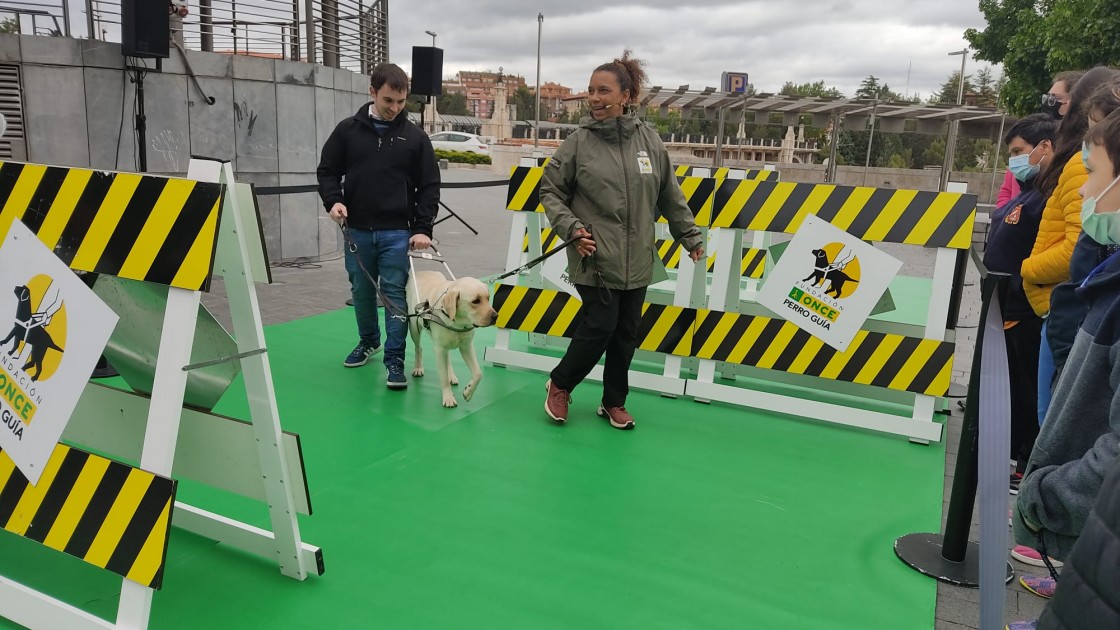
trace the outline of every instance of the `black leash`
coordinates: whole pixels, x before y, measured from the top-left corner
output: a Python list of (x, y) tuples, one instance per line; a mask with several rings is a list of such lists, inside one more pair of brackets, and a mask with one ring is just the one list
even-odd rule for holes
[(524, 264), (502, 274), (481, 279), (480, 281), (488, 285), (532, 268), (552, 256), (585, 237), (577, 235), (561, 243), (552, 249), (533, 259)]
[[(388, 314), (392, 317), (406, 321), (411, 318), (418, 318), (429, 322), (433, 322), (449, 330), (457, 332), (468, 332), (474, 328), (461, 329), (448, 325), (438, 318), (433, 316), (434, 309), (426, 302), (417, 306), (418, 312), (410, 315), (407, 310), (393, 304), (383, 292), (378, 281), (371, 275), (362, 262), (361, 257), (357, 255), (357, 246), (351, 238), (346, 223), (339, 223), (346, 247), (355, 257), (359, 267), (373, 285), (377, 295)], [(486, 285), (502, 280), (538, 265), (550, 257), (558, 253), (584, 237), (577, 235), (561, 243), (552, 249), (520, 266), (496, 276), (479, 279)], [(602, 275), (596, 271), (602, 285)], [(581, 261), (585, 265), (588, 257)], [(600, 292), (606, 288), (603, 283)], [(610, 303), (608, 298), (604, 303)]]
[(355, 242), (351, 239), (349, 231), (345, 223), (339, 223), (344, 237), (344, 241), (347, 248), (354, 257), (359, 267), (373, 285), (377, 296), (386, 310), (387, 314), (391, 317), (407, 321), (410, 317), (406, 310), (401, 308), (388, 299), (382, 290), (379, 283), (370, 273), (363, 263), (361, 257), (357, 255), (357, 247)]
[[(347, 249), (352, 253), (360, 269), (373, 285), (378, 298), (386, 310), (387, 316), (406, 321), (413, 318), (420, 319), (427, 323), (432, 322), (454, 332), (470, 332), (473, 328), (459, 328), (451, 326), (433, 315), (434, 310), (426, 301), (417, 305), (417, 313), (409, 314), (406, 310), (394, 304), (383, 292), (378, 281), (372, 275), (364, 265), (361, 259), (357, 254), (357, 246), (351, 238), (348, 229), (344, 223), (339, 223)], [(433, 244), (432, 249), (438, 253)]]

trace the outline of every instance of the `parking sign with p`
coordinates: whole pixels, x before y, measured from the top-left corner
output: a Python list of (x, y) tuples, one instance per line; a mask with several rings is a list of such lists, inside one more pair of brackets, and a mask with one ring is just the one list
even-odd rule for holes
[(727, 72), (723, 72), (721, 76), (722, 91), (730, 93), (746, 93), (749, 82), (747, 73)]

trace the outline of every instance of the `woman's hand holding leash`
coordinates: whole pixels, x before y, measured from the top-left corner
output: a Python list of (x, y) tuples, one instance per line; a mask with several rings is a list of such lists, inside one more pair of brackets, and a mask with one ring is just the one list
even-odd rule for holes
[(591, 236), (591, 232), (585, 228), (579, 228), (573, 232), (573, 236), (581, 238), (575, 243), (577, 251), (581, 257), (585, 257), (593, 255), (596, 250), (596, 245)]

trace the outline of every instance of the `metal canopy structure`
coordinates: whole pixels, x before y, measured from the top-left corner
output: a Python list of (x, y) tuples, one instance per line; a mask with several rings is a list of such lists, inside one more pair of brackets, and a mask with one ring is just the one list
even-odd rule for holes
[(796, 125), (802, 115), (812, 115), (814, 127), (828, 127), (831, 118), (839, 116), (845, 119), (844, 128), (865, 130), (867, 121), (874, 114), (878, 129), (887, 132), (902, 132), (906, 120), (916, 120), (918, 133), (943, 134), (947, 122), (959, 120), (962, 132), (971, 135), (987, 135), (999, 127), (1006, 113), (996, 108), (956, 105), (880, 101), (868, 99), (812, 98), (771, 94), (746, 95), (721, 92), (711, 87), (693, 91), (687, 84), (674, 89), (653, 85), (640, 102), (642, 110), (680, 108), (686, 117), (694, 109), (717, 112), (754, 114), (754, 122), (768, 123), (770, 114), (781, 114), (785, 116), (784, 124)]

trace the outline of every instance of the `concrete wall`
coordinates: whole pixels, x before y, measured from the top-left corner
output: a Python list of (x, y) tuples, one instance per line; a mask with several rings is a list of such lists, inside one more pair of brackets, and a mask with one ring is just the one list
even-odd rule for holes
[[(368, 98), (368, 78), (353, 72), (304, 63), (188, 51), (185, 58), (173, 47), (161, 73), (149, 72), (144, 81), (149, 173), (184, 176), (191, 154), (231, 160), (238, 180), (262, 186), (313, 184), (320, 149), (338, 121), (354, 113)], [(32, 162), (125, 171), (138, 171), (133, 130), (135, 85), (127, 80), (119, 44), (91, 40), (0, 34), (0, 63), (15, 63), (21, 66), (27, 156), (16, 156)], [(326, 217), (316, 193), (259, 197), (267, 248), (272, 260), (318, 255), (335, 249), (337, 227)], [(187, 72), (188, 63), (204, 92), (216, 100), (209, 105)]]

